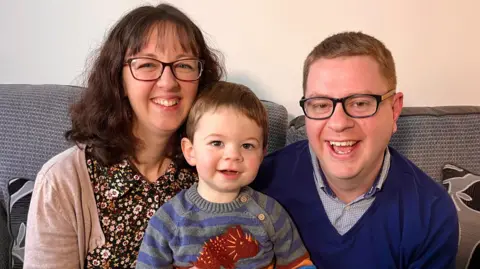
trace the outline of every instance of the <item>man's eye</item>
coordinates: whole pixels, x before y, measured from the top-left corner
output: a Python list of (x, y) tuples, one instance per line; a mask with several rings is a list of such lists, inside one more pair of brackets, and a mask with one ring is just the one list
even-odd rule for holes
[(313, 106), (314, 108), (318, 108), (322, 109), (328, 107), (328, 104), (322, 103), (318, 104), (314, 104)]
[(363, 101), (359, 101), (357, 102), (356, 103), (355, 101), (354, 106), (359, 107), (367, 106), (370, 104), (367, 102)]

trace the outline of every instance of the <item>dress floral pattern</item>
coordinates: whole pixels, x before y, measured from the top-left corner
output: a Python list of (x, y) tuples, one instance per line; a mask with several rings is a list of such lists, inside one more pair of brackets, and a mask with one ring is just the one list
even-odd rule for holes
[(86, 150), (86, 162), (94, 193), (100, 222), (106, 241), (104, 245), (93, 250), (87, 254), (85, 268), (135, 268), (136, 260), (143, 236), (149, 220), (160, 206), (174, 196), (183, 189), (189, 188), (197, 179), (197, 175), (187, 169), (180, 169), (172, 162), (164, 175), (159, 178), (155, 183), (148, 182), (127, 159), (115, 165), (107, 167), (102, 165)]

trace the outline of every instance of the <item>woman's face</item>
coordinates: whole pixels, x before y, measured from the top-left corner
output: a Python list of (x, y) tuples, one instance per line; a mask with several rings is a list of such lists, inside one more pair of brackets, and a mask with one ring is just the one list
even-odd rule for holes
[[(197, 94), (199, 81), (179, 81), (174, 75), (170, 67), (164, 68), (162, 75), (157, 81), (141, 81), (134, 78), (128, 64), (123, 67), (123, 82), (126, 95), (131, 105), (133, 113), (133, 132), (139, 138), (144, 140), (162, 136), (171, 136), (181, 125), (186, 118)], [(183, 50), (175, 32), (175, 27), (162, 26), (167, 28), (160, 31), (156, 28), (151, 31), (148, 40), (145, 45), (139, 53), (126, 57), (125, 60), (137, 57), (149, 57), (167, 63), (188, 58), (197, 58), (192, 52)]]

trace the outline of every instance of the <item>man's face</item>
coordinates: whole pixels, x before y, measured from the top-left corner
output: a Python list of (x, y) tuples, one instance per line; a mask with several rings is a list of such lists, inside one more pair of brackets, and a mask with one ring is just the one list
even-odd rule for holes
[[(361, 181), (370, 180), (377, 175), (382, 163), (384, 152), (392, 135), (397, 130), (396, 121), (400, 114), (403, 104), (403, 96), (401, 92), (380, 103), (376, 114), (367, 118), (352, 118), (345, 114), (342, 105), (338, 103), (333, 114), (330, 118), (322, 120), (305, 119), (306, 129), (309, 142), (318, 158), (323, 171), (329, 180), (344, 180), (357, 179)], [(306, 85), (305, 98), (314, 97), (320, 97), (341, 98), (355, 94), (371, 94), (382, 95), (390, 91), (386, 79), (381, 75), (378, 63), (372, 58), (368, 56), (349, 56), (330, 59), (320, 58), (311, 65)]]

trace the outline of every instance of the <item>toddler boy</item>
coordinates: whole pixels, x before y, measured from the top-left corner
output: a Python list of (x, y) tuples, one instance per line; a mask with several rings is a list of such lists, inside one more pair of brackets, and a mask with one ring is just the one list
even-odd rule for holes
[(255, 191), (248, 186), (255, 178), (264, 156), (268, 137), (267, 113), (262, 103), (251, 90), (242, 85), (226, 82), (219, 82), (199, 95), (188, 116), (186, 127), (186, 138), (182, 139), (181, 145), (185, 158), (189, 164), (196, 167), (199, 179), (191, 188), (183, 191), (162, 206), (151, 219), (143, 239), (137, 262), (137, 268), (197, 268), (201, 269), (266, 268), (315, 268), (291, 219), (281, 205), (272, 198)]

